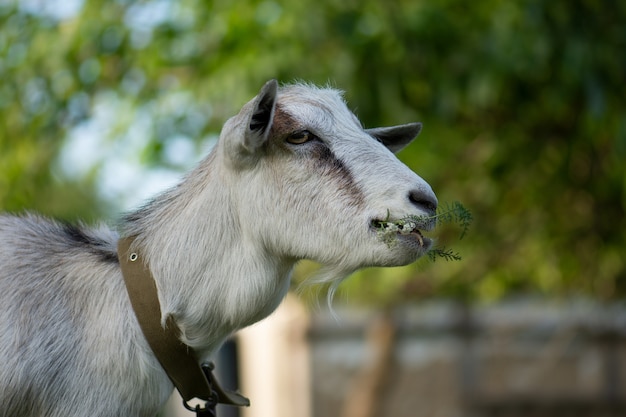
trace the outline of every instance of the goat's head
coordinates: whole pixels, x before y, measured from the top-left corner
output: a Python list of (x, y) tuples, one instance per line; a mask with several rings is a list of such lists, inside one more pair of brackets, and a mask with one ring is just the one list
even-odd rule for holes
[[(411, 233), (399, 234), (393, 245), (378, 238), (374, 225), (378, 221), (400, 219), (408, 215), (429, 216), (434, 214), (438, 202), (430, 186), (396, 158), (393, 154), (411, 142), (421, 129), (421, 124), (417, 123), (385, 128), (364, 129), (355, 115), (348, 109), (339, 92), (300, 84), (279, 88), (276, 81), (269, 81), (258, 96), (244, 106), (240, 113), (225, 124), (218, 147), (230, 187), (240, 227), (245, 236), (258, 243), (274, 255), (295, 260), (310, 259), (348, 271), (367, 266), (397, 266), (412, 262), (429, 250), (431, 242), (416, 229)], [(433, 224), (422, 224), (421, 229), (429, 229)]]

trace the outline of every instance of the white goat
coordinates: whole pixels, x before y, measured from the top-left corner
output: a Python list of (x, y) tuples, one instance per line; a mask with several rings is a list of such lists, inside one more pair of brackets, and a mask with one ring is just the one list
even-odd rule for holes
[[(181, 338), (202, 360), (209, 357), (231, 333), (265, 317), (275, 309), (288, 290), (292, 268), (300, 259), (312, 259), (324, 265), (327, 279), (339, 279), (365, 266), (395, 266), (412, 262), (429, 250), (430, 242), (417, 231), (398, 235), (398, 245), (380, 241), (372, 224), (377, 220), (398, 219), (410, 215), (432, 215), (438, 203), (429, 185), (395, 158), (393, 153), (408, 144), (419, 132), (421, 124), (365, 130), (346, 106), (339, 92), (300, 84), (279, 88), (273, 80), (234, 117), (228, 120), (213, 151), (178, 185), (122, 220), (121, 235), (133, 236), (156, 280), (163, 318), (172, 314), (182, 332)], [(103, 227), (95, 229), (58, 223), (34, 215), (16, 216), (0, 215), (0, 417), (155, 416), (174, 388), (151, 352), (134, 318), (117, 259), (117, 234)]]

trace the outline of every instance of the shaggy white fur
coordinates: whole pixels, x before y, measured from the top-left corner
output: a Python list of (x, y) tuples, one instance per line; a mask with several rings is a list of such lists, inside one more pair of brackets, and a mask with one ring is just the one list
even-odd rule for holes
[[(200, 359), (207, 359), (231, 333), (272, 313), (288, 290), (292, 268), (300, 259), (312, 259), (324, 265), (320, 280), (338, 280), (365, 266), (396, 266), (412, 262), (429, 250), (430, 241), (417, 238), (419, 232), (398, 234), (398, 245), (389, 245), (381, 240), (372, 226), (376, 221), (433, 214), (438, 202), (429, 185), (399, 161), (393, 153), (409, 143), (419, 132), (421, 124), (365, 130), (337, 91), (301, 84), (280, 88), (272, 80), (225, 125), (216, 148), (179, 184), (123, 219), (120, 230), (123, 236), (136, 236), (135, 244), (144, 255), (157, 284), (163, 316), (173, 315), (181, 329), (183, 341), (196, 350)], [(35, 216), (0, 216), (0, 417), (138, 416), (153, 416), (171, 393), (172, 385), (149, 350), (131, 310), (117, 260), (117, 234), (105, 228), (95, 229), (61, 224)]]

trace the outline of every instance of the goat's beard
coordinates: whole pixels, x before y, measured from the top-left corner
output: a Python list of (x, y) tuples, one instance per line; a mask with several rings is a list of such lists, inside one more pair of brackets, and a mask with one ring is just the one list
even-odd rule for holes
[(314, 275), (306, 280), (301, 286), (300, 291), (314, 285), (319, 285), (330, 284), (327, 292), (326, 299), (328, 307), (332, 313), (333, 312), (332, 303), (339, 285), (353, 273), (357, 271), (354, 267), (348, 268), (343, 265), (323, 265)]

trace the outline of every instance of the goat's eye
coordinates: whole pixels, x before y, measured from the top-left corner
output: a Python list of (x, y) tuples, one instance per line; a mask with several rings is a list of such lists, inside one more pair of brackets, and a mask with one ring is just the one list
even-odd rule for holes
[(303, 144), (313, 139), (314, 135), (310, 132), (308, 130), (304, 130), (299, 132), (294, 133), (287, 138), (287, 142), (293, 144), (300, 145), (298, 144)]

